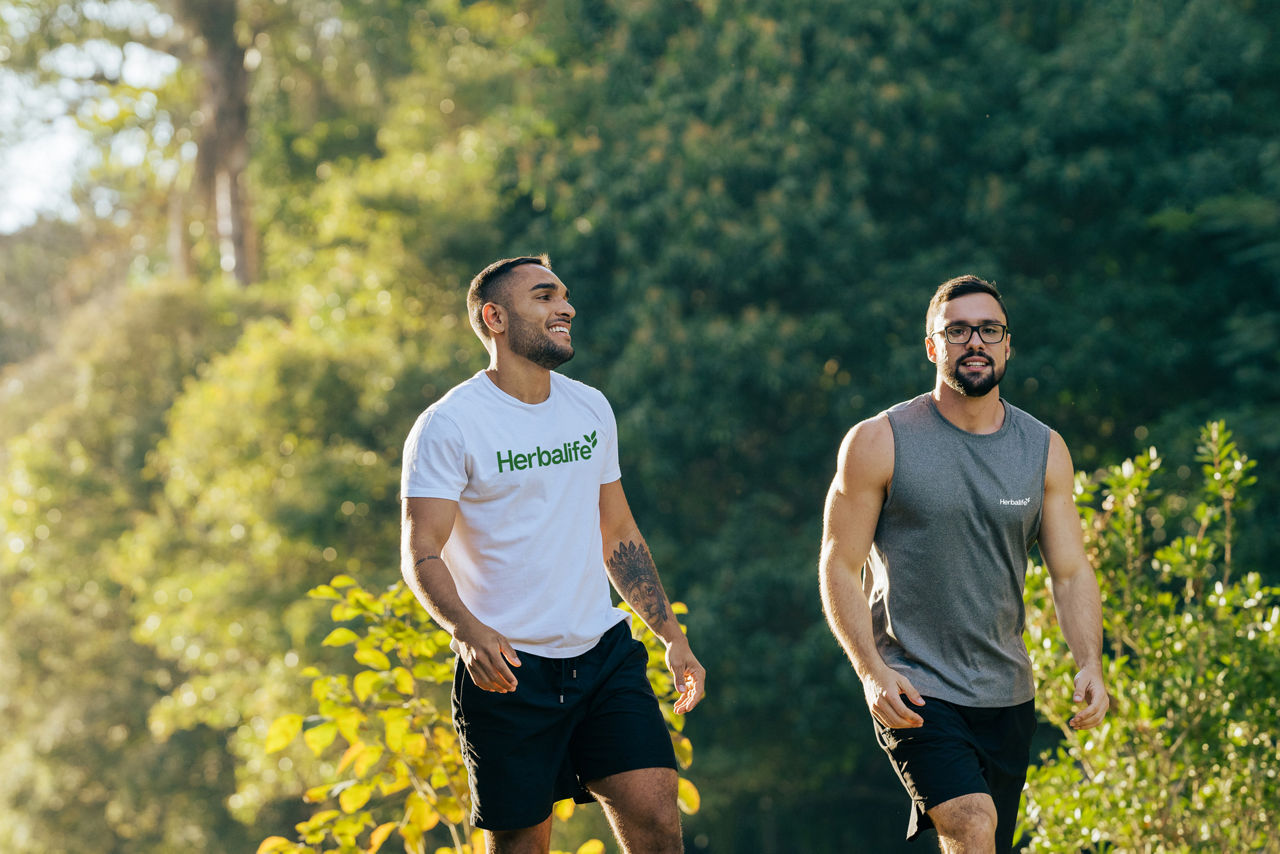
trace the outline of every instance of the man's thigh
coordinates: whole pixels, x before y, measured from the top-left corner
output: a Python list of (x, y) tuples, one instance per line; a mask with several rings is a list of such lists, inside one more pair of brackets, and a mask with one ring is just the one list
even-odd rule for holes
[(1006, 851), (1011, 843), (1031, 736), (1036, 722), (1033, 703), (1000, 709), (972, 709), (933, 698), (926, 698), (926, 705), (916, 709), (926, 722), (919, 728), (892, 729), (875, 722), (877, 737), (914, 804), (908, 827), (908, 839), (934, 824), (930, 811), (949, 802), (970, 795), (980, 795), (996, 809), (999, 820), (998, 838)]

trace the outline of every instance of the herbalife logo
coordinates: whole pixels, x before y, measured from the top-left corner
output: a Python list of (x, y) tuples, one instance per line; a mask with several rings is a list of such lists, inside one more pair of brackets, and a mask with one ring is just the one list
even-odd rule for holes
[(535, 467), (544, 467), (590, 459), (594, 449), (598, 445), (597, 432), (593, 431), (589, 434), (584, 434), (581, 440), (576, 439), (571, 442), (566, 442), (560, 447), (545, 449), (538, 446), (526, 453), (518, 453), (513, 450), (496, 452), (499, 472), (529, 469)]
[(1031, 501), (1031, 497), (1019, 499), (1012, 499), (1002, 498), (998, 500), (1001, 505), (1022, 506), (1028, 506)]

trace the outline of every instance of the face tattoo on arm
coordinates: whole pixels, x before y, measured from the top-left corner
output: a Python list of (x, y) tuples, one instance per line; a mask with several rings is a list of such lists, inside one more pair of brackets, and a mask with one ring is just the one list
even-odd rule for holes
[(661, 626), (670, 616), (666, 597), (659, 580), (654, 562), (647, 548), (642, 543), (629, 542), (621, 543), (607, 561), (608, 566), (625, 599), (634, 607), (649, 626)]

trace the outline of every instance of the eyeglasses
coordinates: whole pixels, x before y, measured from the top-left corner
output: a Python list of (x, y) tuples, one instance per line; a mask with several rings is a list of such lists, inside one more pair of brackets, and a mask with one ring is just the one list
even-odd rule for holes
[(994, 323), (986, 323), (981, 325), (955, 324), (949, 325), (932, 334), (942, 334), (949, 343), (955, 345), (967, 344), (971, 339), (975, 330), (983, 342), (989, 344), (999, 343), (1004, 339), (1008, 331), (1008, 327), (1002, 324)]

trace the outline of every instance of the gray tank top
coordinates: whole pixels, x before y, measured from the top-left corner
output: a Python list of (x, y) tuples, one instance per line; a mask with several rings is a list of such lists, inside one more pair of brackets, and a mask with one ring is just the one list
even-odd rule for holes
[(894, 438), (894, 476), (880, 515), (865, 576), (878, 650), (887, 665), (908, 677), (919, 693), (967, 706), (992, 707), (1016, 705), (1034, 698), (1030, 660), (1022, 638), (1025, 616), (1023, 593), (1028, 550), (1038, 537), (1050, 435), (1049, 427), (1005, 401), (1005, 422), (995, 434), (971, 434), (950, 423), (937, 410), (931, 395), (925, 394), (887, 410)]

